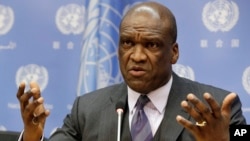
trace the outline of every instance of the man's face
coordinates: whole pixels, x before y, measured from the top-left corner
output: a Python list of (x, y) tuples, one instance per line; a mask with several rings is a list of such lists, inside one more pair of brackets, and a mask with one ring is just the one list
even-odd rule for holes
[(140, 12), (142, 13), (133, 14), (125, 18), (122, 23), (120, 29), (120, 33), (119, 50), (118, 50), (120, 66), (121, 71), (124, 78), (129, 87), (138, 92), (145, 94), (160, 87), (166, 83), (169, 79), (171, 75), (172, 71), (171, 65), (177, 61), (178, 57), (178, 47), (177, 43), (173, 43), (169, 36), (166, 28), (167, 24), (160, 20), (160, 17), (150, 13)]

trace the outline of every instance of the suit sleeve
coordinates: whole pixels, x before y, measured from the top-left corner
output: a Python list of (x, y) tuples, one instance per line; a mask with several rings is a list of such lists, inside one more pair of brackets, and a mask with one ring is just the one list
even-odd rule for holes
[(77, 141), (81, 140), (82, 137), (79, 126), (80, 126), (78, 122), (79, 122), (78, 118), (79, 96), (75, 101), (72, 108), (71, 113), (66, 116), (64, 120), (63, 126), (62, 127), (57, 129), (52, 135), (49, 140), (50, 141)]
[(242, 111), (241, 107), (242, 109), (242, 104), (239, 97), (237, 96), (235, 100), (232, 105), (231, 114), (231, 118), (230, 125), (239, 125), (246, 124), (246, 121), (244, 116), (243, 115)]

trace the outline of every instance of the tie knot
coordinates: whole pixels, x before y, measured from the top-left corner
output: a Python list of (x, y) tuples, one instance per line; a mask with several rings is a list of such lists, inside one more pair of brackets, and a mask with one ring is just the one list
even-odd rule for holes
[(138, 108), (139, 110), (143, 108), (145, 105), (145, 104), (149, 102), (151, 100), (145, 95), (141, 95), (137, 101), (136, 106), (137, 106), (137, 110)]

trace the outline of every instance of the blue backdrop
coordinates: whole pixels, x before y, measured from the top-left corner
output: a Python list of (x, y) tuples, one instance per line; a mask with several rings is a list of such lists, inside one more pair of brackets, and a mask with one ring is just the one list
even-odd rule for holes
[[(0, 130), (8, 130), (21, 131), (23, 126), (19, 110), (19, 104), (16, 98), (17, 87), (22, 80), (28, 83), (33, 80), (38, 82), (41, 86), (42, 94), (45, 99), (45, 105), (51, 112), (46, 124), (45, 131), (45, 135), (48, 136), (58, 127), (62, 125), (63, 118), (69, 113), (76, 96), (122, 81), (117, 59), (118, 25), (124, 13), (127, 9), (141, 0), (55, 0), (24, 0), (20, 1), (12, 0), (0, 0), (0, 114)], [(175, 14), (178, 26), (178, 40), (180, 51), (180, 58), (178, 62), (174, 67), (174, 71), (184, 77), (220, 87), (238, 93), (244, 106), (242, 108), (249, 124), (250, 120), (250, 47), (249, 35), (250, 31), (250, 18), (249, 13), (250, 5), (250, 1), (238, 0), (155, 0), (169, 7)]]

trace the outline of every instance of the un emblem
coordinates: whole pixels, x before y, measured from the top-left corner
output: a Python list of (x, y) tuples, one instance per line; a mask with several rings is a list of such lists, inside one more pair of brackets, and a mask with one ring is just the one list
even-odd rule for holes
[(250, 93), (250, 66), (246, 68), (243, 73), (242, 79), (242, 83), (244, 88), (249, 95)]
[(183, 77), (194, 81), (195, 79), (194, 71), (193, 70), (191, 67), (182, 65), (180, 64), (175, 64), (171, 67), (173, 67), (173, 71), (181, 77)]
[(233, 2), (232, 1), (230, 2), (227, 0), (215, 0), (215, 1), (207, 3), (204, 8), (202, 14), (202, 20), (204, 24), (209, 31), (214, 32), (220, 31), (225, 32), (231, 30), (236, 24), (239, 18), (239, 10), (237, 5)]
[(56, 23), (57, 27), (61, 33), (66, 34), (79, 34), (83, 32), (84, 30), (84, 22), (85, 8), (86, 7), (75, 4), (68, 4), (70, 5), (63, 6), (59, 8), (56, 14)]
[(0, 6), (0, 35), (3, 35), (9, 32), (10, 28), (11, 29), (14, 22), (14, 14), (13, 10), (9, 7), (1, 5)]
[(35, 64), (30, 64), (26, 66), (22, 66), (17, 70), (16, 77), (16, 83), (18, 87), (21, 82), (25, 82), (26, 85), (29, 85), (30, 82), (33, 81), (37, 82), (39, 85), (42, 92), (46, 87), (48, 83), (48, 72), (46, 68), (42, 66), (39, 66)]

